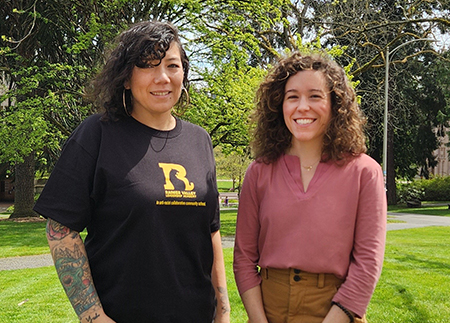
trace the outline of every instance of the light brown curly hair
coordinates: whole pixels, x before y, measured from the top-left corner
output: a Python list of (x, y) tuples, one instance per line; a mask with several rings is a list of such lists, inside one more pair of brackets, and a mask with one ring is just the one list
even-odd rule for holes
[(327, 55), (322, 53), (306, 54), (295, 52), (288, 57), (280, 59), (278, 63), (269, 73), (260, 85), (256, 94), (256, 109), (253, 115), (253, 120), (256, 126), (253, 132), (253, 140), (251, 145), (254, 156), (257, 160), (267, 163), (271, 163), (275, 161), (291, 147), (292, 135), (285, 123), (283, 115), (283, 103), (285, 92), (285, 88), (288, 78), (303, 70), (313, 70), (322, 72), (331, 95), (331, 108), (332, 116), (324, 136), (322, 152), (322, 161), (334, 160), (341, 161), (349, 157), (358, 155), (366, 152), (364, 126), (366, 121), (358, 105), (355, 91), (351, 85), (343, 69)]

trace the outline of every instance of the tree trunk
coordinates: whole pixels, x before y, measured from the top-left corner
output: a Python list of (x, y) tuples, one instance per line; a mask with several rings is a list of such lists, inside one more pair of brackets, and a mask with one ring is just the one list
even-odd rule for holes
[(15, 190), (14, 211), (9, 218), (34, 217), (39, 215), (32, 210), (34, 204), (34, 192), (35, 194), (34, 185), (35, 169), (35, 165), (34, 152), (29, 155), (24, 157), (24, 163), (17, 163), (15, 169)]

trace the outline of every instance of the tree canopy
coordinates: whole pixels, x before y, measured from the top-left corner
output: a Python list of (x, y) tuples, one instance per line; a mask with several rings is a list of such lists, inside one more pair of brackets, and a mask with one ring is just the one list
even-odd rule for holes
[[(155, 19), (170, 21), (179, 28), (190, 57), (192, 66), (190, 95), (192, 106), (182, 117), (203, 126), (210, 134), (214, 144), (224, 146), (226, 151), (246, 152), (249, 140), (248, 130), (255, 89), (268, 68), (284, 53), (304, 47), (319, 47), (331, 52), (340, 51), (335, 57), (357, 84), (362, 107), (368, 118), (369, 153), (381, 163), (386, 49), (393, 49), (410, 40), (429, 38), (439, 39), (444, 35), (449, 36), (450, 20), (450, 4), (448, 0), (387, 1), (351, 0), (342, 1), (280, 0), (237, 1), (186, 0), (146, 1), (140, 0), (78, 1), (7, 0), (0, 10), (0, 69), (4, 91), (0, 98), (4, 108), (0, 110), (0, 162), (18, 165), (30, 154), (37, 156), (38, 166), (51, 165), (57, 157), (61, 143), (80, 121), (96, 111), (83, 97), (85, 87), (101, 65), (114, 37), (128, 25), (142, 20)], [(391, 61), (389, 102), (390, 128), (388, 175), (391, 186), (396, 175), (410, 177), (435, 163), (432, 153), (440, 129), (447, 125), (449, 92), (448, 83), (448, 48), (440, 48), (427, 41), (415, 41), (399, 49)]]

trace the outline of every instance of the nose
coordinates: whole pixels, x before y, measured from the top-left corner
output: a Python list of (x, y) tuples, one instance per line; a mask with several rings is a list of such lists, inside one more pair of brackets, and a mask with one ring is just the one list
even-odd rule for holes
[(297, 110), (300, 111), (308, 111), (310, 109), (309, 102), (307, 98), (308, 97), (301, 96), (298, 101)]
[(169, 83), (170, 81), (170, 79), (167, 72), (163, 67), (157, 69), (156, 74), (154, 80), (154, 82), (158, 84), (161, 83)]

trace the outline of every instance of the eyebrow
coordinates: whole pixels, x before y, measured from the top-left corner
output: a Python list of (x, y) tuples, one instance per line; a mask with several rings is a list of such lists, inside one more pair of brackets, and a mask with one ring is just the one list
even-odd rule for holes
[(181, 61), (181, 57), (177, 56), (169, 56), (171, 57), (166, 56), (165, 59), (169, 61)]
[[(316, 92), (327, 93), (321, 89), (311, 89), (307, 91), (310, 92)], [(298, 92), (298, 90), (296, 89), (290, 89), (286, 91), (285, 90), (285, 94), (289, 93), (290, 92)]]

